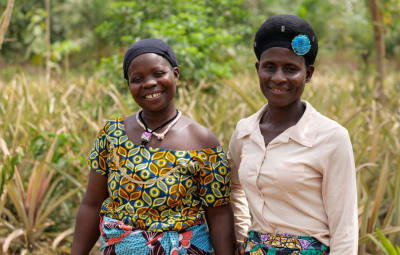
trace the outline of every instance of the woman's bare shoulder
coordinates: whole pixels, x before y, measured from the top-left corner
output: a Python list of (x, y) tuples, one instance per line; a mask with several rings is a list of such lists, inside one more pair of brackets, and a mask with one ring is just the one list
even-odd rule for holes
[(191, 144), (196, 147), (200, 149), (201, 148), (214, 148), (220, 145), (219, 141), (213, 133), (212, 131), (200, 124), (196, 121), (185, 116), (182, 117), (182, 118), (186, 133), (187, 139), (189, 139)]

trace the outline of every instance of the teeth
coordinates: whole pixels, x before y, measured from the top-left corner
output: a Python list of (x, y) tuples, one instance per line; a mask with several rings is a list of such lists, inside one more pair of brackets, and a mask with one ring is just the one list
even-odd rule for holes
[(145, 96), (146, 99), (151, 99), (157, 97), (161, 95), (161, 93), (153, 93), (155, 94), (150, 94)]
[(286, 92), (286, 90), (284, 90), (273, 88), (275, 89), (272, 89), (273, 92), (278, 93)]

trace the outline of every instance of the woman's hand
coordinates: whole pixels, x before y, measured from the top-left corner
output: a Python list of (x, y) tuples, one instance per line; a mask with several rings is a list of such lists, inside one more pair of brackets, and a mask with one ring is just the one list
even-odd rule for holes
[(244, 247), (244, 243), (238, 242), (236, 242), (236, 254), (239, 255), (244, 255), (245, 251)]

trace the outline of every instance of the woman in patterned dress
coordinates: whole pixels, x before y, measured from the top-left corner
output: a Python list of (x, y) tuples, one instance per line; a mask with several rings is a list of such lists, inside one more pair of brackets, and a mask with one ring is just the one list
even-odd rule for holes
[(77, 216), (76, 227), (72, 249), (72, 255), (88, 254), (99, 237), (103, 254), (131, 255), (186, 254), (233, 254), (234, 246), (233, 216), (230, 206), (230, 170), (226, 156), (216, 137), (207, 129), (193, 120), (181, 115), (175, 106), (174, 100), (179, 74), (178, 64), (174, 53), (167, 43), (157, 39), (146, 39), (135, 43), (126, 52), (124, 62), (124, 74), (132, 97), (141, 108), (136, 114), (107, 121), (103, 129), (99, 132), (88, 160), (91, 169), (87, 191), (83, 199)]
[(305, 86), (311, 79), (314, 69), (313, 65), (318, 51), (317, 37), (309, 23), (299, 17), (291, 15), (276, 15), (266, 20), (255, 35), (254, 50), (257, 58), (256, 67), (261, 90), (268, 103), (250, 117), (240, 120), (233, 134), (229, 148), (232, 170), (232, 203), (234, 211), (236, 237), (238, 242), (242, 244), (241, 254), (252, 255), (261, 254), (292, 255), (296, 254), (309, 255), (356, 255), (358, 237), (356, 176), (351, 142), (347, 130), (336, 122), (324, 116), (314, 109), (311, 104), (301, 99)]

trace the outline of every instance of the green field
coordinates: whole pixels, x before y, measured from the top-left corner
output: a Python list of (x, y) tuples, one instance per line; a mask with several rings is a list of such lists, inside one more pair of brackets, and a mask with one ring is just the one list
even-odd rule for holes
[[(90, 78), (81, 77), (52, 79), (47, 83), (44, 76), (26, 75), (22, 73), (16, 75), (9, 80), (0, 82), (0, 154), (3, 159), (1, 177), (3, 191), (0, 202), (0, 241), (3, 251), (7, 250), (13, 254), (59, 254), (68, 253), (72, 239), (74, 218), (86, 186), (89, 169), (86, 165), (86, 157), (96, 134), (107, 119), (132, 113), (138, 108), (123, 86), (119, 87)], [(352, 139), (357, 170), (360, 236), (360, 249), (374, 255), (376, 245), (374, 238), (381, 244), (375, 232), (376, 227), (389, 236), (393, 243), (399, 243), (400, 234), (400, 131), (399, 92), (400, 74), (392, 71), (387, 77), (385, 87), (388, 97), (384, 102), (377, 102), (374, 98), (374, 80), (364, 79), (356, 72), (333, 72), (320, 68), (306, 88), (303, 98), (309, 101), (322, 113), (338, 121), (348, 129)], [(265, 101), (258, 88), (255, 72), (248, 72), (229, 79), (220, 80), (218, 85), (203, 83), (195, 89), (179, 88), (176, 100), (179, 109), (212, 130), (226, 148), (233, 130), (238, 120), (256, 111)], [(207, 92), (212, 86), (213, 92)]]
[[(120, 0), (0, 0), (0, 254), (69, 254), (73, 235), (75, 216), (86, 188), (89, 170), (85, 162), (96, 135), (107, 119), (131, 114), (138, 109), (128, 92), (121, 74), (123, 54), (130, 44), (140, 39), (154, 37), (166, 40), (175, 51), (182, 71), (175, 103), (182, 112), (212, 130), (226, 149), (237, 122), (260, 108), (266, 102), (259, 90), (254, 64), (255, 59), (252, 47), (255, 32), (265, 18), (277, 14), (295, 14), (309, 21), (318, 36), (319, 50), (315, 72), (311, 82), (306, 85), (303, 97), (323, 114), (337, 121), (348, 129), (352, 141), (357, 171), (359, 222), (359, 255), (376, 254), (400, 255), (400, 243), (400, 0), (394, 0), (174, 0), (154, 0), (142, 1)], [(384, 97), (379, 94), (379, 66), (384, 70)], [(379, 41), (377, 27), (382, 28)], [(379, 58), (377, 52), (386, 53)]]

